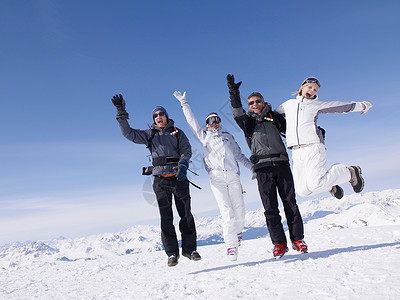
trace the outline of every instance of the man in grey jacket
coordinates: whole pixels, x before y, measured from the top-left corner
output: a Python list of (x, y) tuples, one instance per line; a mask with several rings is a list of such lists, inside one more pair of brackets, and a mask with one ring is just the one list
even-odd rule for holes
[(144, 130), (140, 130), (131, 128), (127, 120), (129, 116), (125, 109), (125, 102), (121, 94), (113, 96), (112, 101), (117, 109), (117, 118), (122, 134), (129, 140), (137, 144), (144, 144), (149, 148), (152, 158), (153, 167), (152, 174), (154, 177), (153, 188), (157, 199), (161, 220), (161, 235), (162, 241), (165, 251), (168, 256), (168, 266), (173, 266), (178, 263), (179, 255), (179, 249), (177, 237), (173, 222), (172, 199), (172, 195), (174, 196), (176, 209), (180, 217), (179, 227), (182, 238), (182, 255), (192, 260), (200, 260), (201, 258), (196, 249), (196, 231), (194, 219), (191, 211), (189, 187), (189, 182), (186, 176), (189, 161), (192, 155), (190, 143), (184, 132), (174, 126), (174, 121), (170, 119), (165, 109), (161, 106), (156, 106), (153, 110), (153, 123), (150, 129)]
[(296, 203), (293, 179), (285, 146), (281, 140), (280, 132), (285, 132), (285, 128), (286, 124), (284, 118), (271, 110), (271, 106), (265, 102), (263, 96), (259, 93), (253, 93), (248, 96), (247, 101), (249, 112), (247, 113), (243, 108), (241, 102), (239, 88), (241, 82), (235, 84), (233, 75), (228, 74), (227, 79), (229, 90), (232, 109), (235, 121), (243, 131), (252, 154), (250, 159), (254, 164), (253, 168), (256, 174), (260, 196), (264, 207), (267, 226), (269, 231), (271, 240), (274, 245), (273, 256), (276, 258), (280, 258), (288, 251), (286, 238), (281, 221), (278, 204), (277, 195), (277, 188), (283, 204), (288, 226), (293, 249), (303, 253), (308, 251), (307, 244), (303, 241), (304, 235), (303, 222), (298, 207)]

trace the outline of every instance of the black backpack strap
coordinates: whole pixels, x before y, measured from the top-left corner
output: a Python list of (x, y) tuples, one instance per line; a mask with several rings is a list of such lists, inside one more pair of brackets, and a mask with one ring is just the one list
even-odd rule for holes
[(158, 130), (154, 129), (151, 129), (150, 137), (148, 141), (148, 143), (146, 147), (147, 148), (150, 150), (150, 154), (151, 152), (151, 147), (152, 141), (154, 137)]
[[(251, 148), (251, 142), (254, 131), (256, 124), (256, 120), (247, 115), (243, 115), (243, 116), (240, 121), (239, 119), (237, 120), (235, 119), (237, 122), (239, 126), (243, 130), (247, 144), (248, 144), (249, 148)], [(239, 121), (241, 124), (238, 123)]]
[(272, 123), (276, 126), (280, 133), (282, 137), (286, 137), (286, 120), (283, 115), (280, 114), (274, 111), (272, 113), (273, 119)]

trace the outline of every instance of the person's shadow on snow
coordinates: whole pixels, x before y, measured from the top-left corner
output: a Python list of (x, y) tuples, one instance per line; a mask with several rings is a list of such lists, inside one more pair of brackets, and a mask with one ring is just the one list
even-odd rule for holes
[[(267, 228), (265, 227), (252, 227), (248, 228), (246, 226), (243, 232), (243, 240), (249, 240), (268, 237), (269, 232)], [(224, 240), (221, 232), (208, 237), (207, 239), (199, 239), (197, 242), (197, 246), (203, 246), (210, 245), (223, 244)]]
[(308, 253), (302, 254), (297, 253), (292, 255), (288, 254), (277, 260), (273, 258), (252, 262), (240, 263), (232, 264), (225, 266), (218, 267), (206, 269), (194, 272), (188, 273), (188, 275), (193, 275), (206, 272), (210, 272), (223, 270), (233, 268), (240, 266), (252, 266), (269, 262), (277, 262), (290, 263), (294, 261), (313, 259), (326, 258), (338, 254), (349, 252), (349, 253), (359, 251), (371, 250), (374, 249), (387, 247), (400, 246), (400, 242), (394, 242), (392, 243), (387, 243), (372, 245), (352, 246), (344, 248), (337, 248), (326, 250)]

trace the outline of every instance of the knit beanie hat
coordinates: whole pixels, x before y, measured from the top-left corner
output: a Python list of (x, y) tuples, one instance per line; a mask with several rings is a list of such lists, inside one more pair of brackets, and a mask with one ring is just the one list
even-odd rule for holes
[(161, 106), (156, 106), (152, 111), (152, 116), (154, 116), (154, 115), (157, 111), (161, 111), (165, 113), (168, 120), (169, 118), (168, 114), (165, 108)]

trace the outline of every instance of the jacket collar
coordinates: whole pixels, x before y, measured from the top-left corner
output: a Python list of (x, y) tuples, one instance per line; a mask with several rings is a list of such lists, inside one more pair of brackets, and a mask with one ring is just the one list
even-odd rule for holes
[(318, 99), (318, 95), (315, 96), (315, 98), (311, 99), (305, 97), (300, 95), (297, 95), (296, 98), (296, 100), (301, 101), (299, 102), (304, 101), (317, 101)]
[(163, 131), (168, 128), (174, 128), (174, 121), (171, 119), (169, 119), (169, 121), (165, 127), (161, 127), (157, 126), (154, 122), (151, 126), (151, 129), (154, 129), (162, 132)]
[(223, 132), (222, 131), (221, 127), (220, 127), (216, 129), (217, 130), (211, 129), (207, 127), (206, 130), (207, 134), (214, 135), (219, 135)]
[(249, 110), (248, 114), (251, 118), (255, 119), (260, 122), (261, 121), (266, 117), (268, 116), (268, 115), (271, 111), (271, 107), (269, 105), (265, 105), (263, 111), (259, 114), (256, 113), (250, 110)]

